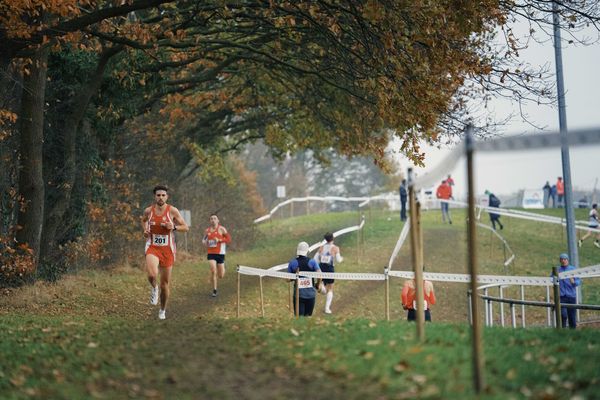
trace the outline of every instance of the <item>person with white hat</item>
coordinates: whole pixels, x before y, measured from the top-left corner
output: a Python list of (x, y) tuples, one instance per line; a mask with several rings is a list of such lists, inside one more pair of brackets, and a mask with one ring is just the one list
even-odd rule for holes
[[(297, 285), (299, 289), (299, 295), (298, 312), (300, 316), (311, 316), (314, 309), (316, 294), (316, 290), (312, 278), (302, 276), (301, 271), (306, 271), (321, 272), (318, 263), (313, 259), (307, 257), (309, 250), (309, 245), (305, 242), (300, 242), (297, 247), (296, 253), (296, 257), (289, 262), (287, 271), (292, 273), (300, 272), (299, 278), (295, 284), (295, 290)], [(294, 313), (296, 313), (296, 296), (294, 296)], [(320, 287), (321, 279), (318, 279), (316, 287)]]

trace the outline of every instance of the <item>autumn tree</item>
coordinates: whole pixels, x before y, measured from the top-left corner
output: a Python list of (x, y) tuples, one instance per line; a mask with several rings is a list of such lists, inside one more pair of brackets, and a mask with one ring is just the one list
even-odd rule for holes
[[(357, 1), (176, 1), (152, 0), (106, 1), (6, 0), (0, 3), (0, 61), (2, 94), (10, 93), (11, 82), (19, 82), (16, 100), (3, 99), (0, 120), (5, 151), (18, 150), (19, 169), (1, 176), (15, 195), (2, 195), (10, 209), (2, 212), (12, 226), (19, 228), (15, 238), (45, 258), (55, 245), (74, 238), (69, 210), (86, 202), (99, 193), (76, 188), (78, 182), (90, 182), (100, 169), (106, 171), (123, 162), (136, 163), (129, 178), (133, 183), (150, 181), (151, 177), (173, 179), (176, 185), (199, 173), (218, 172), (212, 165), (224, 154), (241, 149), (246, 144), (262, 139), (278, 157), (309, 148), (317, 159), (333, 149), (342, 156), (368, 156), (381, 163), (387, 143), (395, 136), (401, 141), (401, 150), (418, 164), (424, 157), (418, 144), (457, 134), (465, 123), (467, 99), (490, 92), (547, 99), (551, 93), (534, 72), (515, 65), (518, 46), (505, 26), (514, 15), (522, 14), (535, 25), (547, 26), (551, 3), (539, 0), (459, 2), (418, 0), (409, 3), (379, 0)], [(559, 3), (564, 25), (567, 29), (598, 22), (600, 5), (582, 0)], [(143, 137), (178, 155), (170, 159), (168, 174), (152, 168), (156, 159), (136, 154), (136, 138)], [(507, 47), (502, 52), (489, 46), (498, 29), (506, 33)]]

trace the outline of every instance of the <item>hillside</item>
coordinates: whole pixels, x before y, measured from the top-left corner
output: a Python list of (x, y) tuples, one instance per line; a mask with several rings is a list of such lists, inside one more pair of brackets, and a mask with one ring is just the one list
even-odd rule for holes
[[(181, 255), (173, 273), (172, 294), (167, 321), (157, 321), (156, 308), (148, 305), (148, 287), (141, 265), (125, 266), (108, 271), (84, 271), (54, 284), (39, 283), (30, 287), (7, 291), (0, 298), (0, 325), (4, 336), (0, 344), (0, 398), (220, 398), (269, 399), (309, 397), (314, 398), (471, 398), (469, 329), (466, 322), (466, 294), (462, 284), (435, 284), (439, 303), (432, 309), (434, 323), (427, 325), (427, 341), (421, 346), (414, 341), (414, 325), (405, 322), (398, 298), (402, 280), (392, 280), (391, 322), (384, 321), (384, 291), (381, 282), (337, 282), (332, 317), (322, 314), (323, 296), (319, 296), (314, 318), (294, 321), (288, 309), (288, 284), (280, 280), (265, 278), (265, 318), (260, 318), (258, 277), (242, 276), (242, 319), (235, 319), (236, 263), (265, 268), (291, 259), (298, 241), (318, 242), (324, 232), (357, 224), (358, 213), (335, 213), (278, 220), (261, 225), (262, 238), (252, 250), (227, 255), (228, 268), (217, 299), (210, 298), (205, 257)], [(577, 330), (486, 328), (484, 335), (488, 389), (484, 398), (595, 398), (600, 387), (596, 369), (600, 346), (596, 330), (584, 327)], [(375, 210), (367, 212), (363, 246), (358, 247), (356, 233), (336, 240), (345, 258), (339, 271), (382, 272), (401, 229), (396, 214)], [(562, 249), (560, 228), (531, 222), (506, 219), (502, 233), (518, 256), (509, 274), (547, 275)], [(427, 270), (434, 272), (465, 272), (464, 224), (456, 210), (453, 225), (441, 225), (437, 211), (423, 213)], [(498, 241), (482, 230), (479, 252), (482, 272), (502, 274), (503, 251)], [(589, 243), (582, 250), (582, 265), (598, 264), (600, 252)], [(410, 269), (409, 247), (403, 249), (394, 269)], [(583, 289), (586, 303), (598, 298), (597, 287), (593, 282)]]

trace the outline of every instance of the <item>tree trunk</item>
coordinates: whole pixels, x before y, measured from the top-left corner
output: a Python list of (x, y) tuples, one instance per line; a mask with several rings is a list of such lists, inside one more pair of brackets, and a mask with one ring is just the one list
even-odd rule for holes
[(100, 87), (105, 69), (110, 58), (122, 50), (124, 46), (116, 46), (105, 50), (100, 55), (95, 72), (87, 83), (73, 99), (69, 114), (66, 118), (63, 131), (64, 153), (64, 172), (62, 178), (52, 177), (61, 182), (57, 197), (53, 203), (48, 205), (45, 219), (41, 252), (41, 260), (47, 259), (56, 244), (58, 227), (63, 223), (65, 214), (71, 203), (71, 197), (76, 178), (77, 162), (77, 133), (89, 103)]
[(35, 52), (32, 58), (32, 64), (29, 69), (29, 74), (25, 75), (23, 82), (23, 92), (19, 116), (20, 120), (20, 146), (19, 150), (20, 156), (19, 189), (21, 205), (18, 215), (17, 222), (19, 228), (16, 235), (16, 240), (21, 244), (27, 244), (33, 251), (36, 269), (38, 263), (44, 215), (44, 185), (42, 165), (44, 105), (49, 49), (46, 45)]

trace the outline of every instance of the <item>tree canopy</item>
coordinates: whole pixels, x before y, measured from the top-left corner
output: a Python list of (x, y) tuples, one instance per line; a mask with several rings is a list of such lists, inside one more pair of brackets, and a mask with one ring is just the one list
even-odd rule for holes
[[(129, 0), (107, 1), (77, 0), (6, 0), (0, 3), (0, 152), (5, 165), (17, 164), (19, 168), (5, 168), (0, 178), (7, 191), (3, 195), (3, 235), (32, 250), (34, 259), (52, 259), (53, 246), (73, 240), (75, 231), (85, 234), (86, 208), (114, 189), (123, 202), (139, 202), (134, 193), (150, 182), (167, 181), (176, 186), (197, 174), (208, 179), (228, 171), (220, 155), (242, 149), (245, 144), (261, 140), (278, 157), (309, 148), (318, 160), (333, 151), (345, 156), (367, 156), (385, 168), (384, 150), (394, 136), (400, 140), (402, 152), (417, 164), (425, 158), (418, 145), (460, 133), (469, 116), (468, 99), (493, 91), (520, 98), (551, 99), (552, 95), (539, 73), (519, 66), (515, 60), (520, 46), (505, 23), (521, 14), (533, 24), (544, 28), (551, 19), (551, 2), (537, 0), (464, 2), (453, 0), (431, 1), (344, 0), (336, 1), (255, 1)], [(559, 3), (564, 27), (575, 30), (587, 23), (597, 24), (600, 5), (580, 0)], [(498, 32), (505, 32), (506, 46), (501, 50), (490, 45)], [(129, 186), (101, 180), (108, 175), (128, 178)], [(95, 183), (91, 189), (79, 189), (83, 183)]]

